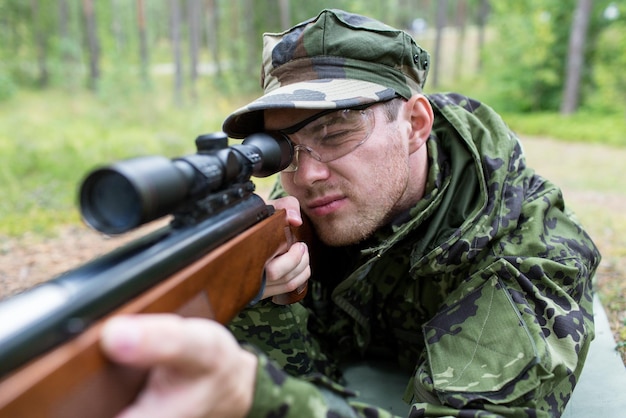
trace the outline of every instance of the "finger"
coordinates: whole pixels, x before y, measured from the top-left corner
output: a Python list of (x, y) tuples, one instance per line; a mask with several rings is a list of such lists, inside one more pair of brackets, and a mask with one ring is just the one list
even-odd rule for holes
[(291, 272), (303, 263), (309, 264), (309, 258), (307, 245), (302, 242), (297, 242), (292, 245), (287, 252), (274, 258), (267, 264), (265, 270), (267, 283), (276, 283), (287, 276)]
[(103, 327), (101, 344), (104, 350), (114, 360), (129, 365), (151, 368), (147, 382), (134, 403), (123, 411), (117, 418), (191, 416), (246, 416), (252, 403), (252, 396), (256, 372), (256, 358), (252, 353), (242, 350), (227, 330), (216, 322), (204, 319), (184, 318), (169, 314), (150, 315), (119, 316), (108, 321)]
[[(234, 345), (231, 341), (232, 337), (218, 324), (213, 321), (196, 319), (183, 319), (175, 315), (165, 314), (161, 315), (119, 316), (108, 321), (103, 328), (101, 336), (101, 345), (106, 354), (114, 360), (123, 364), (146, 368), (155, 365), (174, 365), (178, 367), (195, 369), (199, 371), (209, 369), (212, 365), (211, 360), (218, 358), (224, 342)], [(199, 352), (208, 354), (205, 356), (198, 356)]]
[(286, 212), (287, 220), (288, 224), (295, 227), (301, 226), (303, 222), (301, 215), (299, 211), (299, 210), (288, 209)]
[(307, 273), (306, 278), (307, 280), (310, 275), (310, 266), (308, 252), (305, 252), (299, 260), (297, 265), (294, 266), (280, 277), (274, 279), (270, 278), (268, 279), (266, 284), (272, 285), (276, 285), (285, 284), (293, 281), (297, 277)]
[(277, 295), (289, 293), (297, 289), (301, 289), (303, 285), (307, 282), (310, 277), (310, 268), (307, 266), (303, 271), (298, 274), (294, 276), (288, 281), (270, 285), (266, 285), (263, 296), (265, 298)]
[[(296, 255), (297, 264), (282, 264), (285, 260), (274, 259), (274, 265), (268, 265), (268, 269), (266, 269), (266, 282), (263, 294), (263, 298), (274, 296), (280, 294), (288, 293), (303, 286), (310, 277), (311, 273), (308, 250), (307, 252), (304, 243), (305, 253), (299, 254), (297, 247), (292, 250), (297, 250)], [(285, 270), (281, 270), (281, 266), (285, 266)], [(291, 254), (286, 254), (287, 258)]]
[(288, 223), (293, 226), (299, 226), (303, 223), (300, 211), (300, 207), (299, 203), (297, 199), (291, 196), (286, 197), (282, 198), (268, 202), (268, 203), (273, 205), (277, 209), (286, 209), (287, 219)]

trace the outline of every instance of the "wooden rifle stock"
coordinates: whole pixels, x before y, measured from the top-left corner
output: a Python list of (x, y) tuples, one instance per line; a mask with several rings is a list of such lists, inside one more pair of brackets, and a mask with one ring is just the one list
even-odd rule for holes
[[(103, 323), (112, 316), (123, 314), (175, 312), (183, 316), (204, 317), (226, 324), (260, 292), (265, 264), (274, 256), (285, 252), (307, 229), (295, 231), (287, 224), (285, 210), (278, 210), (274, 214), (254, 225), (168, 278), (117, 309), (76, 337), (19, 368), (0, 381), (0, 417), (88, 417), (92, 418), (113, 416), (133, 401), (143, 385), (147, 375), (146, 371), (127, 368), (113, 363), (104, 356), (99, 345), (100, 334)], [(273, 299), (276, 304), (293, 303), (306, 295), (306, 286), (288, 296)]]

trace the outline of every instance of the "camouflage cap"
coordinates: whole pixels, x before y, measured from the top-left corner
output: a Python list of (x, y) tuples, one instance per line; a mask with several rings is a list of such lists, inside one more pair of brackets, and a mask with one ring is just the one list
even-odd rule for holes
[(373, 19), (339, 10), (322, 10), (317, 17), (301, 23), (282, 33), (264, 33), (263, 59), (261, 83), (265, 94), (246, 106), (235, 111), (224, 122), (223, 129), (231, 138), (241, 138), (263, 129), (263, 110), (281, 108), (327, 109), (349, 107), (389, 99), (399, 95), (405, 98), (422, 91), (428, 72), (430, 61), (429, 54), (417, 44), (408, 33), (391, 27)]

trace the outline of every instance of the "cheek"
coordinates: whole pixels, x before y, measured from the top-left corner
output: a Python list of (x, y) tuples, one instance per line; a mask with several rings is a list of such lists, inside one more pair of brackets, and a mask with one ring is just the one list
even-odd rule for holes
[(408, 167), (409, 156), (407, 147), (404, 147), (400, 141), (396, 138), (386, 138), (389, 140), (384, 145), (368, 151), (368, 153), (360, 158), (362, 169), (361, 174), (370, 178), (370, 184), (384, 184), (401, 173), (405, 172), (405, 168)]
[(375, 161), (370, 168), (367, 173), (370, 185), (369, 189), (376, 195), (384, 195), (389, 198), (396, 198), (397, 193), (402, 192), (408, 182), (409, 172), (409, 159), (408, 150), (397, 142), (378, 151)]
[(408, 165), (407, 158), (397, 151), (393, 152), (389, 149), (367, 156), (368, 160), (364, 157), (354, 164), (360, 168), (352, 173), (346, 180), (350, 185), (344, 189), (361, 212), (373, 211), (377, 212), (390, 210), (401, 197), (406, 189), (408, 180)]
[(406, 181), (405, 168), (406, 164), (404, 161), (390, 158), (383, 163), (372, 166), (364, 175), (360, 180), (363, 184), (363, 188), (368, 191), (368, 195), (372, 198), (378, 197), (386, 199), (391, 197), (395, 197), (395, 190), (399, 188), (403, 188)]

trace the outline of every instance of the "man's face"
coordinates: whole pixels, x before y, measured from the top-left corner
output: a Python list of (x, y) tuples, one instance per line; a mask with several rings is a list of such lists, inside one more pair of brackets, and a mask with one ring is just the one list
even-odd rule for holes
[[(303, 211), (311, 220), (321, 240), (330, 246), (341, 246), (356, 243), (368, 237), (405, 207), (409, 197), (409, 145), (404, 131), (398, 128), (398, 121), (389, 122), (383, 110), (383, 105), (377, 104), (368, 109), (372, 111), (373, 123), (367, 140), (356, 147), (350, 146), (347, 154), (328, 162), (319, 161), (305, 150), (299, 150), (297, 170), (293, 172), (281, 172), (281, 181), (286, 192), (299, 200)], [(265, 130), (281, 130), (315, 115), (320, 110), (283, 109), (265, 111)], [(321, 147), (319, 140), (302, 137), (301, 132), (315, 135), (319, 129), (307, 129), (307, 125), (302, 130), (289, 135), (294, 145), (306, 145), (315, 151), (316, 146)], [(318, 122), (314, 121), (309, 122), (314, 127)]]

